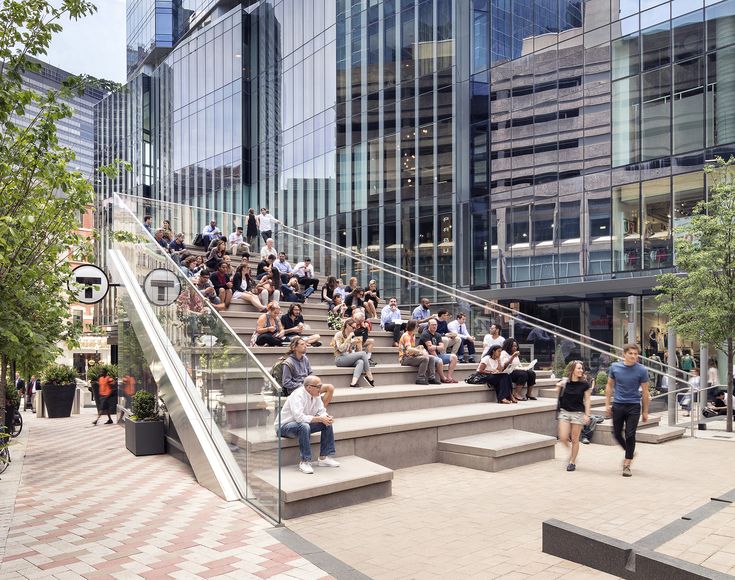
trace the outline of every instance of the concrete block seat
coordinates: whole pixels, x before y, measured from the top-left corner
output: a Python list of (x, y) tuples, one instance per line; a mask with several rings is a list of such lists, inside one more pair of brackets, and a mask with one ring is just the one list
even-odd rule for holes
[(658, 444), (681, 438), (687, 430), (682, 427), (672, 427), (660, 424), (653, 427), (648, 427), (636, 433), (636, 441), (641, 443)]
[[(392, 496), (393, 470), (357, 456), (337, 456), (341, 466), (337, 468), (318, 467), (314, 461), (314, 475), (307, 475), (300, 472), (296, 464), (283, 464), (280, 473), (280, 484), (281, 514), (283, 518), (288, 519)], [(276, 491), (279, 479), (277, 466), (253, 472), (254, 478)]]
[[(607, 419), (597, 425), (592, 439), (592, 443), (596, 444), (617, 446), (618, 444), (614, 437), (612, 419)], [(648, 421), (644, 422), (641, 420), (638, 426), (636, 438), (637, 441), (644, 442), (645, 436), (643, 433), (650, 428), (658, 427), (660, 423), (660, 416), (649, 416)]]
[(439, 441), (438, 445), (440, 462), (493, 472), (554, 458), (555, 452), (556, 437), (513, 429), (506, 429), (497, 431)]
[[(516, 405), (501, 405), (493, 403), (475, 403), (343, 417), (335, 414), (335, 438), (339, 455), (356, 455), (394, 469), (439, 461), (438, 441), (504, 429), (516, 429), (553, 436), (556, 429), (554, 402), (533, 401)], [(248, 449), (248, 453), (271, 452), (278, 447), (273, 424), (254, 429), (231, 429), (225, 435), (230, 444)], [(281, 456), (284, 463), (298, 462), (298, 444), (296, 440), (283, 438), (281, 442)], [(318, 452), (318, 434), (313, 435), (312, 451)]]

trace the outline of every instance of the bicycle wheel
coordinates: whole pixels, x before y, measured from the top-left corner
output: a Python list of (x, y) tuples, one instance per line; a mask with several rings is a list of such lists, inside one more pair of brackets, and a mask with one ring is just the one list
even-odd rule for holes
[(23, 427), (23, 420), (22, 416), (20, 412), (16, 410), (14, 413), (13, 430), (11, 436), (14, 438), (18, 436), (21, 432)]
[(0, 432), (0, 475), (6, 470), (9, 465), (11, 461), (9, 446), (9, 438), (4, 433)]

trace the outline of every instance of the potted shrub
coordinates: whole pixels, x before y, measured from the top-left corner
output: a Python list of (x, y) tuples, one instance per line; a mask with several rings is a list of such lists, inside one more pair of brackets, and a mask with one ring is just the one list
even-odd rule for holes
[(14, 410), (20, 403), (20, 396), (12, 381), (6, 381), (6, 390), (5, 423), (6, 433), (13, 433), (13, 422)]
[(608, 374), (604, 371), (599, 371), (596, 376), (595, 381), (595, 394), (604, 394), (606, 387), (608, 378)]
[(47, 415), (50, 418), (70, 417), (76, 391), (76, 387), (75, 372), (73, 368), (67, 365), (53, 364), (47, 368), (43, 374), (44, 381), (42, 386), (43, 396), (43, 401), (46, 407)]
[(125, 421), (126, 446), (129, 451), (137, 456), (165, 453), (165, 443), (164, 424), (158, 412), (154, 395), (144, 390), (140, 390), (133, 395), (131, 408), (133, 414)]

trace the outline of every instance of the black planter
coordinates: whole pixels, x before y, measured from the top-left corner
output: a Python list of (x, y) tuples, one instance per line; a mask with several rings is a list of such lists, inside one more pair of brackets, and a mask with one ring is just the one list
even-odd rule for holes
[(154, 421), (134, 421), (128, 418), (125, 422), (125, 432), (126, 448), (132, 453), (137, 456), (160, 454), (165, 454), (165, 445), (164, 424), (162, 420)]
[(69, 417), (71, 413), (76, 391), (76, 384), (59, 385), (55, 384), (44, 384), (42, 388), (43, 392), (43, 401), (46, 407), (48, 418), (60, 418)]

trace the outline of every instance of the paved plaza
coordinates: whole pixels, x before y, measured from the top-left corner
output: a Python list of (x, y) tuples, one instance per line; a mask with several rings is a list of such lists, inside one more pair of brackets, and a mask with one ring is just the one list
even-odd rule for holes
[[(617, 448), (594, 445), (582, 447), (576, 473), (565, 472), (565, 450), (557, 446), (557, 459), (498, 473), (489, 473), (436, 463), (396, 471), (392, 497), (285, 522), (287, 527), (341, 562), (345, 574), (333, 574), (338, 578), (361, 577), (355, 570), (374, 578), (602, 578), (611, 576), (541, 552), (541, 522), (553, 518), (632, 543), (735, 488), (735, 462), (723, 460), (735, 452), (732, 439), (683, 439), (660, 445), (640, 445), (632, 479), (619, 476), (622, 453)], [(273, 537), (285, 531), (274, 527), (244, 504), (225, 502), (196, 483), (189, 469), (171, 456), (133, 457), (124, 447), (124, 430), (114, 425), (91, 426), (89, 410), (80, 416), (57, 420), (37, 419), (26, 413), (26, 428), (13, 448), (14, 464), (0, 479), (0, 577), (4, 579), (35, 578), (329, 578), (328, 573)], [(727, 506), (658, 548), (659, 552), (735, 576), (735, 507)]]

